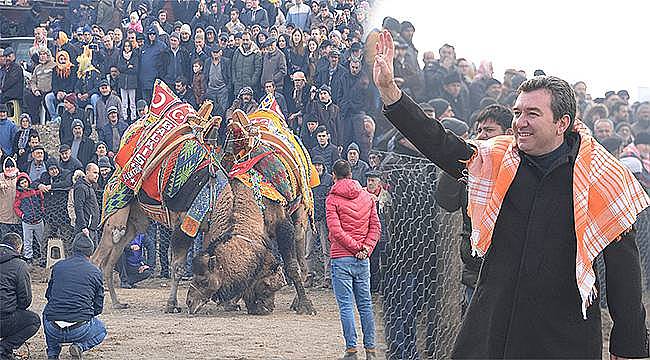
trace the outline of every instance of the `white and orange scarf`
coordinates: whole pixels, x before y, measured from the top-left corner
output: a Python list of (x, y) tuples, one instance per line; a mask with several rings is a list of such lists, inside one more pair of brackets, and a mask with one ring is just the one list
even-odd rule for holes
[[(582, 124), (576, 121), (575, 129), (580, 135), (580, 147), (575, 161), (573, 175), (573, 203), (576, 239), (577, 243), (576, 260), (576, 275), (577, 285), (581, 296), (583, 316), (586, 320), (586, 310), (597, 296), (597, 291), (595, 285), (596, 277), (592, 267), (593, 260), (609, 244), (619, 239), (621, 235), (630, 229), (635, 222), (638, 214), (650, 205), (650, 199), (641, 186), (629, 170), (610, 154), (593, 138)], [(472, 224), (471, 242), (474, 255), (485, 256), (491, 243), (494, 229), (505, 195), (513, 181), (521, 160), (513, 136), (499, 136), (489, 140), (473, 142), (477, 150), (467, 164), (468, 176), (468, 211)]]

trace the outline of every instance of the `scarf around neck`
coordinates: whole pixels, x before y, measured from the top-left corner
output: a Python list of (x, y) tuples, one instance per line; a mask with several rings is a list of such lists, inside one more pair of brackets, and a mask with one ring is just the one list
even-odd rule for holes
[[(632, 173), (596, 141), (582, 123), (576, 121), (575, 130), (580, 134), (580, 147), (573, 166), (573, 200), (574, 222), (577, 245), (576, 252), (576, 281), (582, 302), (582, 313), (585, 320), (587, 309), (597, 297), (597, 290), (595, 286), (596, 276), (592, 267), (593, 261), (606, 246), (619, 239), (621, 235), (630, 230), (640, 212), (650, 205), (650, 199)], [(467, 163), (468, 179), (468, 213), (471, 219), (472, 227), (471, 239), (473, 255), (484, 256), (487, 252), (491, 243), (494, 229), (505, 196), (516, 175), (521, 159), (513, 136), (499, 136), (488, 140), (472, 142), (476, 149), (472, 157)]]

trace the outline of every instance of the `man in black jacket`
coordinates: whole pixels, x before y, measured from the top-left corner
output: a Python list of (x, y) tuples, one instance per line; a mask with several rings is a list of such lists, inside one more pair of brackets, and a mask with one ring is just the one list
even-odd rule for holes
[(40, 324), (40, 319), (37, 314), (26, 309), (30, 306), (32, 299), (31, 282), (27, 264), (20, 256), (22, 245), (21, 237), (15, 233), (6, 233), (0, 243), (0, 359), (13, 359), (13, 350), (18, 348), (38, 331)]
[[(574, 164), (585, 161), (582, 156), (597, 156), (601, 165), (619, 173), (611, 184), (612, 190), (637, 193), (639, 209), (630, 209), (628, 199), (621, 198), (615, 207), (621, 209), (609, 223), (617, 229), (628, 226), (620, 216), (633, 219), (649, 202), (637, 183), (614, 162), (611, 166), (606, 155), (593, 140), (573, 131), (576, 108), (575, 96), (570, 85), (559, 78), (542, 76), (528, 80), (521, 85), (514, 109), (513, 138), (494, 138), (488, 142), (471, 145), (444, 129), (440, 123), (431, 120), (395, 83), (391, 64), (394, 51), (392, 36), (384, 31), (380, 36), (374, 67), (374, 78), (385, 106), (385, 115), (426, 157), (455, 178), (460, 178), (469, 171), (474, 186), (468, 201), (477, 207), (486, 202), (501, 202), (496, 214), (487, 211), (470, 213), (479, 233), (488, 225), (493, 231), (473, 245), (473, 251), (485, 255), (474, 297), (467, 311), (452, 353), (452, 358), (565, 358), (600, 359), (602, 350), (600, 307), (591, 305), (596, 295), (595, 276), (581, 260), (590, 261), (602, 250), (607, 266), (607, 299), (613, 322), (609, 348), (612, 359), (649, 357), (645, 312), (641, 299), (641, 275), (634, 229), (623, 230), (617, 240), (611, 234), (596, 245), (593, 238), (577, 237), (576, 223), (583, 220), (575, 216), (573, 187), (583, 191), (581, 184), (584, 180), (584, 163), (574, 171)], [(586, 225), (595, 232), (604, 229), (601, 214), (612, 206), (607, 194), (601, 194), (602, 208), (591, 202), (579, 210), (592, 215)], [(507, 169), (496, 173), (496, 178), (486, 179), (487, 165), (499, 160), (497, 151), (504, 151), (508, 158), (494, 164)], [(495, 182), (499, 189), (486, 195), (490, 200), (481, 200), (481, 187), (487, 193)], [(511, 140), (507, 149), (496, 148), (497, 141)], [(572, 186), (574, 173), (582, 173), (580, 182)], [(603, 188), (601, 180), (594, 177), (592, 187)], [(578, 290), (586, 288), (587, 298)], [(579, 239), (588, 243), (589, 251)]]
[[(23, 96), (24, 82), (23, 72), (21, 66), (15, 62), (16, 56), (14, 51), (11, 47), (4, 49), (4, 54), (6, 62), (4, 69), (5, 74), (0, 93), (1, 95), (1, 102), (5, 103), (12, 100), (22, 101)], [(13, 115), (17, 117), (17, 113)]]
[(104, 323), (96, 316), (103, 312), (104, 293), (103, 280), (101, 270), (91, 263), (89, 259), (94, 250), (93, 242), (84, 233), (80, 233), (75, 236), (73, 243), (73, 256), (58, 262), (52, 268), (52, 273), (45, 296), (48, 301), (43, 312), (44, 333), (46, 338), (48, 359), (58, 359), (62, 343), (72, 343), (69, 350), (73, 358), (82, 359), (82, 353), (100, 344), (105, 337), (107, 333)]
[(96, 241), (96, 231), (98, 227), (100, 218), (100, 211), (95, 191), (95, 187), (99, 174), (99, 167), (93, 163), (89, 163), (86, 167), (85, 175), (74, 182), (74, 189), (73, 193), (74, 203), (74, 207), (76, 218), (74, 230), (76, 234), (82, 233), (94, 241)]
[[(436, 200), (441, 207), (449, 212), (453, 212), (460, 209), (463, 217), (462, 229), (460, 234), (461, 238), (460, 253), (463, 265), (461, 282), (465, 287), (462, 311), (464, 315), (473, 295), (483, 258), (472, 256), (470, 237), (472, 226), (467, 210), (467, 190), (465, 184), (443, 172), (440, 176), (435, 194)], [(501, 105), (496, 104), (489, 106), (481, 111), (476, 117), (477, 129), (477, 139), (484, 140), (501, 135), (512, 134), (511, 125), (513, 115), (509, 109)]]

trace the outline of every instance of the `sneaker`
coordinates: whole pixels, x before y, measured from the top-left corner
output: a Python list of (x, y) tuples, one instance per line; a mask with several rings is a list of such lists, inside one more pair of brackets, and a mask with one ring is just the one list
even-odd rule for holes
[(73, 359), (81, 359), (83, 358), (82, 354), (83, 352), (80, 346), (76, 344), (72, 344), (69, 349), (70, 354)]
[(340, 359), (343, 360), (357, 360), (358, 358), (356, 349), (347, 349), (345, 352), (344, 356)]
[(121, 282), (120, 284), (120, 288), (128, 289), (132, 289), (133, 287), (134, 286), (126, 282)]
[(366, 360), (376, 360), (377, 358), (377, 356), (376, 349), (372, 348), (372, 349), (367, 348), (366, 350), (365, 348)]

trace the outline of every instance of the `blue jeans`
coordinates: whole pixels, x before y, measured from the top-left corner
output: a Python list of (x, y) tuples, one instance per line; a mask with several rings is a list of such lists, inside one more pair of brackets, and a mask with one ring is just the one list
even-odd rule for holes
[(100, 344), (104, 339), (107, 333), (104, 323), (95, 316), (89, 322), (77, 328), (70, 330), (60, 329), (51, 322), (47, 320), (43, 319), (44, 329), (47, 347), (47, 357), (58, 357), (60, 353), (62, 344), (68, 343), (77, 344), (84, 352)]
[(375, 324), (370, 289), (370, 267), (368, 259), (360, 260), (354, 257), (344, 257), (331, 260), (332, 286), (339, 309), (346, 349), (356, 348), (357, 344), (357, 336), (355, 328), (354, 303), (356, 301), (357, 309), (359, 313), (363, 335), (363, 341), (365, 349), (374, 349), (376, 345), (375, 342)]

